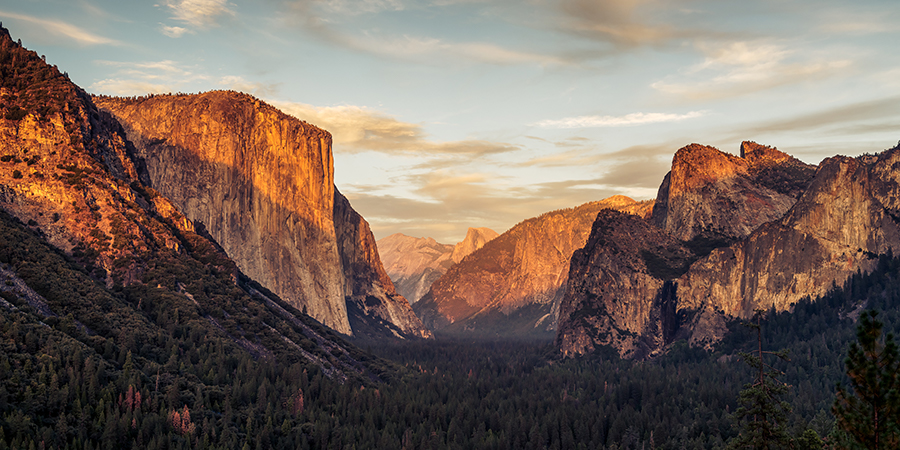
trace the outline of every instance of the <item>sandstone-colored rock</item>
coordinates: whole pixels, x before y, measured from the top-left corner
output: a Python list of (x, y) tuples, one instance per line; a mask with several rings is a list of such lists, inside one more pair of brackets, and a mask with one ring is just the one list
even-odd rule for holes
[(417, 302), (427, 292), (433, 282), (439, 278), (453, 263), (450, 257), (454, 247), (453, 245), (439, 243), (432, 238), (416, 238), (397, 233), (381, 239), (377, 241), (378, 249), (386, 271), (392, 280), (397, 290), (412, 303)]
[(211, 92), (198, 95), (156, 96), (136, 101), (112, 98), (95, 99), (99, 106), (108, 111), (122, 124), (139, 157), (145, 163), (151, 186), (168, 198), (193, 222), (202, 223), (210, 234), (246, 274), (329, 327), (346, 334), (351, 334), (344, 298), (344, 282), (333, 222), (333, 163), (330, 150), (331, 136), (325, 131), (290, 117), (247, 95), (231, 92)]
[(711, 147), (693, 144), (678, 150), (673, 159), (672, 168), (660, 186), (652, 217), (653, 223), (674, 236), (685, 241), (697, 238), (718, 239), (726, 242), (745, 237), (762, 224), (780, 218), (793, 204), (811, 178), (814, 169), (775, 149), (744, 141), (741, 148), (741, 157), (730, 155)]
[[(870, 270), (876, 262), (875, 256), (900, 247), (900, 226), (884, 203), (900, 196), (900, 190), (894, 180), (898, 171), (894, 165), (900, 157), (900, 149), (893, 149), (879, 156), (875, 163), (868, 163), (862, 158), (834, 157), (822, 162), (811, 185), (790, 211), (781, 219), (762, 226), (745, 239), (726, 248), (715, 250), (706, 258), (695, 263), (678, 282), (678, 308), (694, 310), (710, 307), (730, 317), (750, 317), (756, 308), (785, 310), (804, 297), (814, 298), (827, 292), (835, 282), (840, 285), (857, 270)], [(708, 341), (716, 336), (704, 336)]]
[[(895, 213), (900, 205), (900, 146), (878, 155), (855, 158), (835, 157), (823, 161), (809, 182), (810, 167), (778, 151), (752, 143), (742, 144), (742, 159), (722, 154), (708, 147), (690, 146), (677, 152), (672, 171), (662, 185), (652, 221), (675, 232), (667, 233), (619, 218), (599, 218), (587, 245), (573, 257), (567, 294), (562, 301), (558, 343), (563, 354), (572, 355), (593, 351), (597, 345), (611, 345), (624, 356), (640, 357), (657, 353), (673, 339), (686, 339), (692, 345), (710, 348), (724, 335), (726, 319), (750, 317), (756, 309), (786, 310), (803, 297), (817, 297), (859, 270), (870, 270), (878, 255), (900, 247), (900, 221)], [(695, 238), (711, 228), (738, 240), (704, 255), (698, 252)], [(788, 202), (797, 201), (780, 217), (759, 225), (744, 237), (740, 237), (776, 200)], [(653, 248), (645, 243), (662, 240), (668, 234), (696, 254), (683, 260), (691, 265), (680, 271), (677, 246), (671, 243)], [(728, 206), (723, 213), (705, 204)], [(739, 226), (727, 227), (726, 216)], [(610, 234), (605, 240), (594, 233)]]
[[(164, 195), (193, 222), (203, 226), (242, 271), (290, 303), (337, 331), (352, 335), (346, 302), (363, 294), (376, 299), (385, 307), (377, 312), (400, 320), (398, 328), (422, 336), (421, 324), (415, 324), (408, 303), (394, 291), (389, 279), (379, 280), (380, 264), (367, 223), (350, 208), (334, 187), (330, 133), (289, 116), (248, 95), (234, 92), (209, 92), (204, 94), (153, 96), (137, 99), (99, 98), (95, 101), (121, 123), (137, 157), (144, 165), (150, 186)], [(336, 217), (351, 222), (335, 223)], [(364, 282), (378, 283), (364, 288)], [(364, 267), (368, 263), (379, 267)]]
[(414, 305), (414, 310), (430, 329), (450, 332), (494, 335), (517, 335), (552, 332), (555, 328), (559, 305), (568, 275), (569, 261), (573, 252), (584, 245), (597, 212), (607, 208), (646, 211), (646, 206), (624, 196), (615, 196), (605, 200), (585, 204), (575, 208), (554, 211), (522, 222), (489, 242), (454, 266), (433, 284), (429, 293)]
[(482, 227), (476, 228), (468, 228), (466, 237), (460, 242), (453, 247), (450, 258), (455, 263), (459, 263), (467, 256), (484, 246), (488, 242), (499, 236), (499, 233), (489, 228)]
[(426, 294), (432, 284), (454, 264), (459, 262), (473, 252), (479, 249), (500, 234), (488, 228), (468, 228), (466, 238), (455, 245), (441, 244), (431, 238), (416, 238), (397, 233), (384, 238), (377, 242), (386, 271), (393, 281), (398, 291), (413, 304)]

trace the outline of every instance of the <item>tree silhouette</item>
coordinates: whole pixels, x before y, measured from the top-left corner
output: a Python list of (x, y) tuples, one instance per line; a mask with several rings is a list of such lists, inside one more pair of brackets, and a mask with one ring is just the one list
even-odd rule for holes
[(772, 355), (788, 361), (786, 351), (772, 352), (762, 350), (761, 323), (762, 310), (757, 310), (754, 317), (755, 321), (744, 325), (757, 330), (757, 350), (750, 353), (739, 352), (742, 359), (751, 367), (757, 370), (757, 375), (752, 383), (746, 385), (739, 395), (740, 406), (735, 413), (735, 417), (743, 426), (738, 436), (728, 442), (728, 449), (771, 449), (788, 448), (792, 442), (786, 430), (787, 415), (792, 411), (790, 405), (781, 399), (788, 391), (788, 385), (776, 379), (784, 373), (765, 363), (763, 355)]
[(876, 319), (878, 313), (874, 311), (862, 312), (857, 329), (858, 342), (851, 343), (845, 364), (852, 388), (853, 395), (838, 384), (836, 398), (832, 408), (839, 430), (844, 434), (838, 433), (838, 445), (847, 448), (862, 448), (874, 450), (897, 448), (900, 443), (900, 362), (897, 346), (893, 339), (893, 333), (888, 333), (882, 344), (881, 339), (884, 324)]

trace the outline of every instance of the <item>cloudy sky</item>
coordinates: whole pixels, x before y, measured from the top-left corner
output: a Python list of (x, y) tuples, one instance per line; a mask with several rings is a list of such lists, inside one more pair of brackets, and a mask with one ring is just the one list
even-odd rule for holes
[(500, 232), (529, 217), (620, 193), (638, 199), (652, 198), (677, 149), (695, 141), (735, 154), (742, 139), (772, 145), (812, 164), (834, 154), (856, 155), (892, 147), (900, 137), (900, 6), (896, 1), (768, 0), (514, 0), (160, 0), (156, 3), (113, 0), (19, 0), (0, 4), (0, 21), (27, 47), (43, 54), (88, 92), (117, 95), (234, 89), (250, 93), (334, 134), (336, 185), (368, 220), (378, 238), (397, 232), (453, 243), (463, 238), (468, 226), (488, 226)]

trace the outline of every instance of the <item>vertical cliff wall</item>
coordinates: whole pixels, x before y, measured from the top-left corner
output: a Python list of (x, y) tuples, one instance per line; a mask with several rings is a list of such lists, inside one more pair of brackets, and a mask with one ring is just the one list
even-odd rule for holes
[(350, 325), (356, 332), (366, 328), (367, 334), (395, 333), (401, 336), (409, 336), (421, 338), (429, 338), (433, 335), (422, 323), (412, 310), (407, 300), (396, 291), (380, 260), (376, 242), (368, 224), (351, 206), (349, 201), (335, 189), (334, 210), (334, 221), (336, 229), (338, 246), (345, 280), (344, 293), (347, 302)]
[[(749, 317), (757, 308), (785, 310), (804, 297), (817, 297), (859, 270), (870, 270), (879, 255), (900, 247), (900, 182), (900, 146), (876, 156), (852, 158), (838, 156), (823, 161), (813, 175), (810, 167), (772, 148), (744, 142), (741, 158), (725, 155), (712, 148), (693, 145), (677, 151), (672, 170), (663, 182), (651, 225), (600, 214), (586, 246), (573, 257), (566, 294), (562, 301), (558, 339), (561, 352), (568, 355), (591, 352), (598, 345), (612, 345), (624, 356), (643, 356), (659, 350), (674, 338), (687, 338), (692, 345), (709, 346), (722, 337), (726, 318)], [(709, 229), (734, 242), (711, 250), (700, 244)]]
[(394, 319), (404, 315), (397, 311), (409, 311), (399, 328), (422, 336), (407, 302), (394, 291), (389, 279), (376, 274), (381, 269), (369, 227), (334, 188), (330, 133), (286, 115), (249, 95), (232, 92), (210, 92), (205, 94), (156, 96), (138, 99), (100, 98), (94, 100), (121, 123), (154, 188), (168, 197), (192, 221), (202, 224), (245, 273), (331, 328), (346, 334), (353, 334), (348, 315), (346, 299), (365, 294), (388, 305)]
[[(900, 192), (895, 181), (900, 160), (900, 149), (895, 148), (874, 158), (833, 157), (822, 162), (811, 185), (790, 211), (781, 219), (762, 226), (745, 239), (725, 248), (715, 250), (706, 258), (696, 262), (679, 281), (677, 293), (679, 309), (696, 310), (710, 307), (728, 316), (749, 317), (756, 308), (785, 310), (805, 296), (816, 297), (825, 293), (835, 283), (842, 284), (847, 277), (859, 270), (868, 271), (875, 263), (877, 255), (900, 248), (900, 225), (892, 210)], [(694, 339), (709, 338), (700, 333)]]

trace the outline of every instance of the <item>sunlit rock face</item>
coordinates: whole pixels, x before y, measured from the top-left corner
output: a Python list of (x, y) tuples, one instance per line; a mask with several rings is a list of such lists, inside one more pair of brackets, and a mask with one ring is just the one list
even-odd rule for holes
[(89, 96), (55, 68), (45, 64), (37, 54), (14, 42), (6, 29), (0, 27), (0, 71), (4, 74), (0, 87), (0, 207), (45, 237), (53, 245), (88, 267), (93, 277), (109, 286), (137, 282), (145, 269), (144, 258), (163, 252), (182, 252), (181, 242), (169, 227), (159, 221), (166, 221), (185, 231), (192, 231), (191, 223), (166, 200), (145, 189), (118, 124), (96, 108)]
[(432, 283), (440, 277), (453, 263), (450, 257), (453, 249), (453, 245), (439, 243), (432, 238), (418, 238), (396, 233), (377, 241), (378, 248), (387, 273), (391, 278), (398, 291), (412, 303), (418, 301), (427, 291)]
[[(202, 225), (244, 272), (286, 300), (337, 331), (352, 335), (346, 300), (366, 295), (384, 304), (386, 310), (409, 309), (408, 303), (395, 292), (389, 280), (381, 280), (377, 272), (381, 269), (368, 226), (334, 188), (330, 133), (289, 116), (248, 95), (232, 92), (210, 92), (205, 94), (156, 96), (139, 99), (100, 98), (96, 102), (121, 122), (137, 156), (145, 167), (151, 186), (166, 196), (191, 220)], [(416, 335), (424, 334), (415, 323), (397, 326)], [(368, 293), (357, 278), (374, 283)], [(365, 267), (363, 260), (376, 267)]]
[[(679, 310), (696, 310), (711, 308), (727, 316), (748, 317), (758, 308), (784, 310), (806, 296), (814, 298), (825, 293), (835, 282), (839, 285), (858, 270), (870, 270), (875, 263), (875, 256), (900, 248), (900, 228), (896, 216), (896, 200), (900, 194), (897, 184), (900, 150), (896, 148), (875, 157), (850, 158), (838, 156), (824, 160), (820, 165), (813, 182), (789, 212), (782, 218), (762, 226), (745, 239), (713, 252), (707, 257), (695, 263), (679, 281), (677, 293)], [(691, 340), (702, 341), (714, 338), (703, 333), (695, 333)]]
[(452, 267), (431, 286), (431, 290), (413, 307), (428, 327), (442, 332), (494, 336), (515, 336), (552, 333), (555, 328), (559, 304), (568, 274), (569, 261), (574, 251), (583, 246), (590, 232), (591, 225), (599, 210), (612, 208), (638, 214), (649, 214), (652, 202), (638, 202), (623, 196), (617, 196), (601, 201), (593, 202), (574, 208), (554, 211), (522, 222), (491, 241)]
[(432, 283), (447, 271), (450, 267), (498, 236), (496, 232), (488, 228), (468, 228), (466, 238), (455, 245), (441, 244), (431, 238), (416, 238), (397, 233), (377, 241), (379, 250), (385, 269), (399, 292), (413, 304), (426, 294)]
[(499, 234), (493, 230), (484, 227), (474, 228), (469, 227), (465, 238), (454, 246), (451, 253), (450, 258), (454, 263), (459, 263), (466, 257), (482, 247), (488, 242), (499, 236)]
[(673, 159), (672, 168), (660, 186), (652, 217), (653, 223), (676, 238), (684, 240), (699, 239), (733, 240), (747, 236), (761, 224), (780, 218), (794, 203), (812, 178), (815, 169), (775, 149), (750, 142), (743, 142), (740, 158), (707, 146), (692, 144), (677, 151)]
[[(741, 158), (725, 155), (710, 148), (692, 145), (676, 153), (672, 171), (664, 180), (650, 225), (600, 215), (586, 246), (573, 257), (568, 288), (562, 302), (557, 342), (563, 355), (587, 354), (600, 345), (612, 345), (622, 356), (641, 357), (658, 353), (671, 341), (684, 338), (693, 345), (708, 347), (722, 338), (727, 318), (748, 318), (757, 308), (785, 310), (804, 297), (817, 297), (858, 270), (870, 270), (877, 256), (900, 246), (900, 226), (896, 220), (900, 195), (900, 149), (896, 148), (878, 155), (855, 158), (837, 157), (824, 160), (810, 178), (811, 167), (769, 147), (744, 142)], [(709, 229), (733, 243), (709, 250), (710, 239), (696, 239)], [(755, 225), (778, 204), (792, 203), (780, 216)], [(659, 232), (677, 240), (653, 247), (646, 242), (662, 242)], [(696, 202), (710, 203), (721, 207), (711, 208)]]

